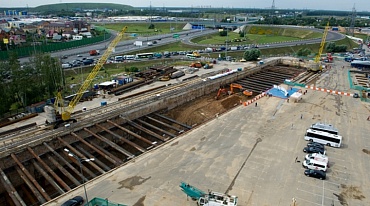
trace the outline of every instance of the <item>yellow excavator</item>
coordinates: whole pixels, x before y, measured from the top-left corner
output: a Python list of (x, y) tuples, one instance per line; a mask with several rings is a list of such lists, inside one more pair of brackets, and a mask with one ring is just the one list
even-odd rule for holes
[(317, 54), (313, 63), (309, 64), (308, 71), (315, 72), (317, 72), (322, 71), (322, 67), (323, 67), (321, 63), (320, 62), (321, 56), (324, 49), (325, 44), (327, 35), (329, 30), (329, 22), (328, 22), (325, 28), (324, 32), (320, 46), (320, 48), (318, 54)]
[(73, 98), (69, 103), (67, 107), (65, 109), (63, 103), (64, 101), (61, 94), (61, 90), (58, 90), (57, 95), (54, 106), (58, 107), (56, 110), (57, 112), (59, 107), (60, 109), (60, 114), (57, 114), (56, 121), (54, 127), (55, 128), (60, 124), (64, 122), (71, 121), (77, 121), (71, 119), (71, 115), (74, 109), (77, 104), (81, 99), (83, 96), (85, 92), (90, 86), (92, 82), (109, 57), (112, 53), (116, 46), (121, 40), (124, 34), (127, 29), (126, 25), (117, 35), (112, 41), (109, 45), (107, 49), (89, 74), (86, 79), (81, 86), (76, 94)]
[(233, 94), (234, 92), (234, 88), (236, 88), (240, 89), (240, 92), (241, 90), (243, 94), (247, 96), (252, 96), (253, 94), (253, 92), (251, 91), (249, 91), (243, 88), (242, 85), (234, 83), (231, 83), (230, 86), (230, 94)]

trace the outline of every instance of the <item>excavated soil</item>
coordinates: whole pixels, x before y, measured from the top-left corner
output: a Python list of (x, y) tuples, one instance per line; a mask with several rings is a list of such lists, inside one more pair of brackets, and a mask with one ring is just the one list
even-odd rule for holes
[(215, 98), (217, 92), (213, 93), (197, 99), (193, 101), (182, 105), (169, 111), (165, 115), (175, 120), (186, 124), (192, 126), (200, 124), (206, 121), (215, 117), (219, 114), (223, 113), (235, 107), (236, 106), (240, 105), (240, 101), (245, 101), (251, 98), (238, 93), (228, 96), (229, 95), (220, 96), (217, 101)]

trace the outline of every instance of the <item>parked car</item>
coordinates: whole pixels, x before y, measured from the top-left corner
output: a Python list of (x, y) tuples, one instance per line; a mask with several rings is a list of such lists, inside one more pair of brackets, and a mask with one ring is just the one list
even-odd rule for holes
[(60, 58), (65, 59), (69, 58), (67, 57), (69, 56), (64, 55)]
[(304, 171), (304, 174), (307, 176), (317, 178), (322, 180), (326, 179), (326, 173), (324, 171), (316, 170), (308, 169)]
[(322, 144), (315, 142), (309, 142), (308, 144), (307, 142), (307, 147), (318, 147), (324, 149), (325, 149), (325, 146)]
[(354, 93), (353, 96), (353, 98), (359, 98), (359, 94), (358, 93)]
[(325, 154), (325, 150), (323, 148), (315, 147), (305, 147), (303, 150), (303, 152), (308, 153), (316, 153)]
[(81, 196), (77, 196), (73, 198), (68, 200), (69, 201), (64, 202), (61, 206), (73, 206), (82, 205), (84, 201), (84, 200)]

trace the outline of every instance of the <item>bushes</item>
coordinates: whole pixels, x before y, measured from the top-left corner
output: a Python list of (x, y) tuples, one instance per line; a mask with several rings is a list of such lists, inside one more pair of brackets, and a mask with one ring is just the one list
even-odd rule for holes
[(329, 42), (326, 47), (326, 51), (329, 52), (346, 52), (347, 50), (347, 46), (345, 45), (336, 45), (335, 42)]

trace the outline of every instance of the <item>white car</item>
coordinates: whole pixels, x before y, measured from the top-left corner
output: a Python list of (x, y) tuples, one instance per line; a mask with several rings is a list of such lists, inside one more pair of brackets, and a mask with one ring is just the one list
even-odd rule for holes
[(317, 153), (310, 153), (312, 154), (308, 154), (305, 156), (305, 160), (314, 160), (327, 163), (329, 162), (328, 159), (329, 158), (325, 155)]

